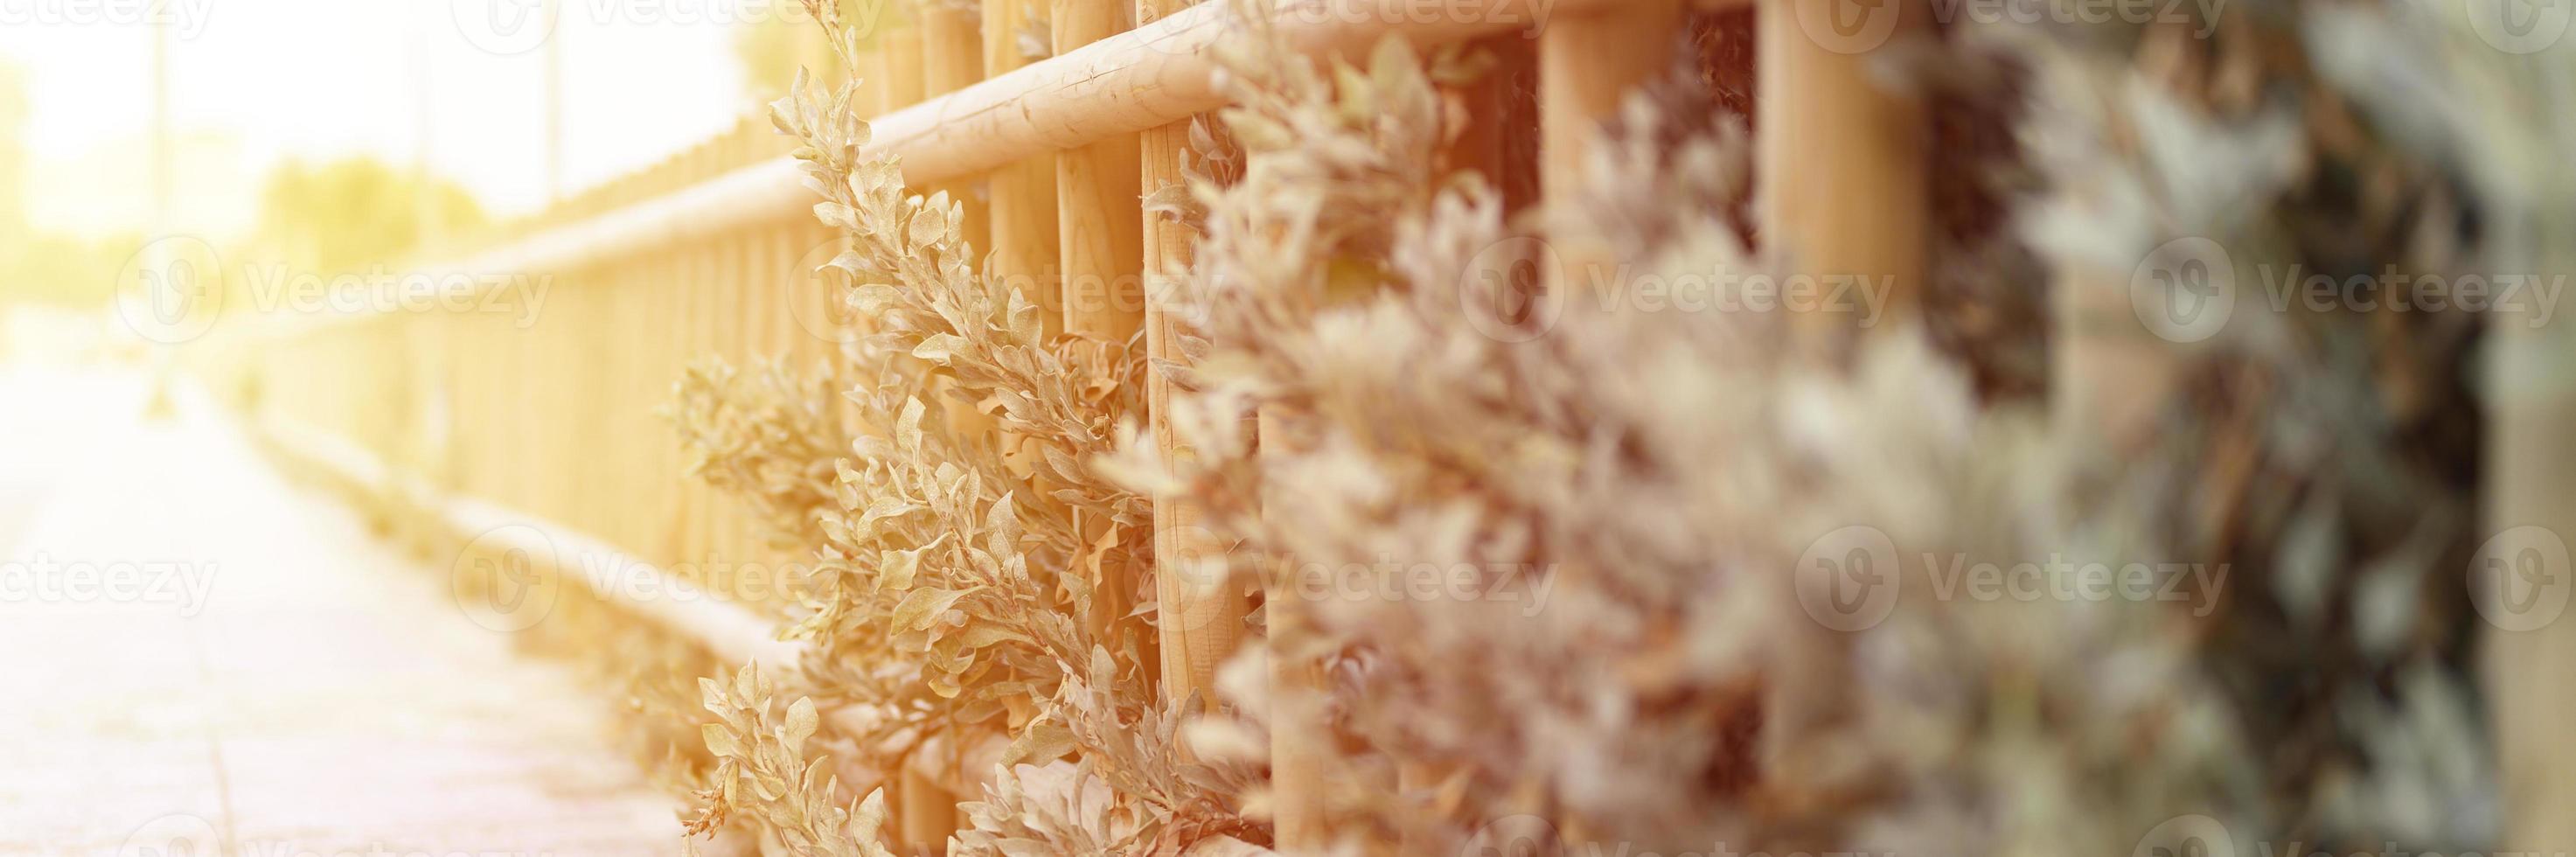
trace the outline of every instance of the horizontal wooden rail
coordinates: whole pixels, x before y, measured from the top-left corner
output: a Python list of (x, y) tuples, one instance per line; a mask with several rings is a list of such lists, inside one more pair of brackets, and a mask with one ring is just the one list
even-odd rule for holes
[[(875, 118), (869, 151), (899, 156), (907, 184), (917, 186), (976, 175), (1033, 156), (1154, 128), (1222, 107), (1217, 49), (1228, 33), (1250, 26), (1228, 0), (1208, 0), (1150, 23)], [(475, 291), (491, 287), (493, 275), (558, 273), (796, 214), (817, 201), (794, 158), (782, 157), (744, 167), (680, 190), (647, 199), (452, 262), (421, 266), (422, 273), (470, 275)], [(1291, 0), (1275, 7), (1270, 22), (1293, 48), (1306, 55), (1363, 54), (1383, 36), (1399, 36), (1418, 46), (1455, 42), (1506, 29), (1530, 32), (1553, 18), (1632, 5), (1636, 0), (1449, 0), (1430, 6), (1418, 0)], [(363, 312), (304, 315), (278, 332), (369, 313)]]
[[(471, 497), (449, 496), (380, 460), (374, 453), (336, 436), (273, 415), (260, 419), (254, 429), (273, 450), (351, 490), (372, 495), (394, 494), (427, 505), (437, 527), (469, 540), (490, 536), (503, 547), (553, 559), (557, 572), (577, 579), (603, 601), (691, 642), (729, 664), (757, 664), (762, 670), (781, 673), (794, 670), (806, 647), (774, 638), (774, 620), (721, 600), (686, 579), (660, 571), (658, 567), (603, 540), (544, 519)], [(569, 557), (591, 557), (591, 564), (619, 569), (613, 582), (575, 571), (584, 565)], [(653, 597), (638, 598), (636, 592), (656, 593)]]

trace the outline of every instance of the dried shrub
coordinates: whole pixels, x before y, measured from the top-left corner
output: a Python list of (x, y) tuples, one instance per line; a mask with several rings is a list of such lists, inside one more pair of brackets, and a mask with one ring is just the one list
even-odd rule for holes
[[(2252, 262), (2469, 271), (2515, 259), (2478, 229), (2502, 205), (2461, 142), (2425, 136), (2416, 104), (2375, 100), (2367, 73), (2313, 52), (2359, 32), (2453, 61), (2427, 73), (2467, 77), (2484, 63), (2356, 11), (2294, 3), (2265, 18), (2232, 17), (2206, 45), (2114, 26), (1947, 32), (1926, 53), (1968, 52), (1996, 86), (1957, 133), (1994, 154), (2008, 117), (2023, 133), (1982, 178), (1945, 179), (1945, 267), (1918, 327), (1836, 336), (1778, 317), (1643, 311), (1557, 273), (1582, 264), (1645, 274), (1787, 273), (1795, 262), (1744, 247), (1745, 134), (1691, 66), (1632, 100), (1597, 147), (1581, 188), (1514, 219), (1484, 178), (1438, 169), (1459, 129), (1440, 88), (1479, 72), (1474, 54), (1422, 56), (1391, 40), (1358, 65), (1297, 57), (1251, 13), (1224, 57), (1232, 106), (1198, 136), (1208, 174), (1151, 206), (1200, 230), (1196, 265), (1171, 285), (1182, 359), (1144, 368), (1135, 344), (1043, 334), (1033, 299), (975, 269), (945, 196), (906, 196), (896, 163), (867, 157), (847, 88), (802, 83), (777, 113), (851, 251), (833, 262), (866, 326), (818, 381), (745, 386), (722, 369), (692, 374), (683, 412), (710, 479), (746, 492), (820, 554), (824, 584), (787, 631), (814, 644), (782, 726), (758, 680), (709, 699), (715, 770), (699, 830), (746, 815), (803, 853), (871, 853), (873, 821), (803, 756), (817, 706), (854, 712), (844, 763), (890, 771), (921, 746), (1006, 746), (952, 854), (1161, 854), (1222, 837), (1269, 842), (1271, 731), (1314, 713), (1336, 853), (1448, 853), (1535, 828), (1557, 844), (1620, 842), (1638, 851), (1883, 850), (1940, 854), (2119, 853), (2198, 813), (2267, 840), (2458, 849), (2492, 842), (2493, 774), (2465, 656), (2471, 628), (2454, 582), (2471, 545), (2480, 427), (2465, 381), (2474, 317), (2259, 314), (2212, 346), (2146, 343), (2173, 372), (2147, 443), (2111, 447), (2054, 413), (2042, 368), (2087, 331), (2046, 328), (2044, 267), (2138, 257), (2174, 234), (2213, 236)], [(2009, 564), (2047, 557), (2224, 563), (2238, 576), (2208, 604), (1907, 598), (1869, 628), (1845, 633), (1802, 608), (1800, 568), (1854, 525), (1879, 533), (1902, 555)], [(1148, 502), (1163, 494), (1205, 507), (1225, 556), (1186, 558), (1261, 596), (1260, 639), (1222, 672), (1220, 713), (1193, 720), (1154, 693)], [(1468, 568), (1464, 597), (1314, 597), (1302, 574), (1391, 567)], [(1174, 379), (1170, 424), (1189, 455), (1167, 460), (1135, 429), (1146, 370)], [(1092, 593), (1105, 568), (1127, 568), (1128, 593)], [(1525, 318), (1500, 311), (1536, 293), (1548, 309)], [(1313, 687), (1270, 680), (1312, 666)]]

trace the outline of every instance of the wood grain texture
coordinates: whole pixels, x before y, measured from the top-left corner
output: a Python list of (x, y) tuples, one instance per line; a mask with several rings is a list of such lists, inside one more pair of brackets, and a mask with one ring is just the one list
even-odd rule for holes
[[(1065, 332), (1125, 344), (1142, 328), (1142, 240), (1138, 140), (1131, 134), (1117, 134), (1057, 154), (1056, 177), (1060, 269)], [(1051, 17), (1055, 50), (1060, 54), (1129, 29), (1133, 15), (1123, 0), (1055, 0)], [(1134, 609), (1135, 571), (1113, 560), (1100, 562), (1089, 626), (1095, 639), (1108, 640), (1113, 623)], [(1086, 545), (1098, 545), (1112, 525), (1106, 520), (1086, 516), (1077, 518)]]

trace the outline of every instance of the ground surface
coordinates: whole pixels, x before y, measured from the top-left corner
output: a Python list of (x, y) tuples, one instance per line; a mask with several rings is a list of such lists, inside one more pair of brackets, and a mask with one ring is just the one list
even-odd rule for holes
[(143, 420), (146, 386), (136, 373), (0, 367), (0, 855), (595, 854), (671, 854), (678, 846), (673, 806), (605, 736), (606, 704), (559, 667), (513, 654), (507, 637), (478, 628), (460, 613), (437, 576), (373, 542), (356, 519), (317, 493), (281, 482), (227, 423), (183, 396), (177, 417)]

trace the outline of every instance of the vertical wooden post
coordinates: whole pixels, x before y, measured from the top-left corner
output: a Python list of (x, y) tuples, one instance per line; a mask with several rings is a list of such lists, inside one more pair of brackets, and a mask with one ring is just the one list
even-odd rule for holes
[[(977, 81), (983, 72), (974, 16), (963, 10), (935, 2), (920, 7), (920, 27), (907, 27), (889, 35), (893, 61), (909, 70), (913, 79), (896, 88), (899, 101), (888, 103), (888, 110), (908, 105), (930, 95), (945, 93)], [(918, 854), (945, 854), (946, 842), (958, 827), (958, 796), (921, 770), (920, 758), (905, 763), (900, 781), (901, 829), (905, 840)], [(961, 203), (968, 244), (983, 247), (988, 226), (984, 205), (971, 198), (968, 185), (957, 181), (919, 189), (926, 197), (942, 190)], [(963, 403), (946, 401), (946, 410), (952, 432), (982, 432), (989, 420)]]
[(1906, 318), (1919, 295), (1930, 233), (1927, 118), (1918, 97), (1889, 91), (1870, 74), (1871, 58), (1926, 22), (1925, 10), (1913, 0), (1884, 0), (1868, 6), (1861, 0), (1765, 0), (1757, 15), (1757, 158), (1762, 183), (1761, 240), (1799, 272), (1822, 277), (1889, 278), (1891, 306), (1882, 308), (1881, 318)]
[[(1541, 34), (1538, 50), (1540, 143), (1539, 164), (1541, 194), (1550, 199), (1566, 196), (1582, 186), (1585, 154), (1604, 123), (1615, 116), (1629, 91), (1671, 69), (1684, 18), (1681, 0), (1641, 0), (1630, 4), (1557, 17)], [(1559, 267), (1542, 274), (1550, 278), (1543, 290), (1569, 290), (1598, 287), (1597, 276), (1609, 270), (1606, 247), (1579, 245), (1562, 236), (1550, 239)]]
[[(2576, 671), (2576, 619), (2566, 615), (2576, 578), (2566, 541), (2576, 525), (2576, 461), (2565, 428), (2576, 416), (2576, 336), (2565, 327), (2547, 328), (2538, 308), (2504, 306), (2490, 313), (2491, 356), (2486, 371), (2490, 410), (2485, 461), (2488, 511), (2479, 537), (2485, 541), (2466, 572), (2475, 607), (2482, 620), (2483, 686), (2491, 697), (2505, 833), (2496, 852), (2563, 853), (2576, 847), (2576, 816), (2567, 811), (2576, 799), (2576, 741), (2566, 734), (2566, 713), (2576, 706), (2576, 684), (2564, 679)], [(2551, 248), (2536, 269), (2563, 272), (2576, 268), (2567, 249)], [(2564, 234), (2564, 219), (2553, 229), (2536, 230), (2536, 234)]]
[[(921, 11), (924, 97), (946, 94), (981, 80), (984, 76), (983, 51), (979, 36), (980, 22), (976, 13), (943, 3), (931, 3)], [(952, 181), (933, 186), (932, 191), (945, 190), (962, 205), (964, 231), (968, 242), (980, 251), (989, 251), (989, 212), (983, 200), (978, 198), (974, 181)]]
[[(1185, 497), (1164, 494), (1154, 499), (1154, 536), (1161, 672), (1165, 697), (1178, 703), (1197, 693), (1212, 710), (1214, 672), (1236, 647), (1249, 606), (1241, 588), (1223, 574), (1226, 547), (1204, 524), (1205, 508)], [(1156, 362), (1185, 360), (1174, 341), (1177, 320), (1168, 314), (1169, 279), (1186, 273), (1194, 260), (1194, 244), (1188, 227), (1148, 214), (1143, 224), (1144, 320), (1148, 358)], [(1148, 194), (1184, 184), (1191, 122), (1185, 120), (1145, 131), (1141, 136), (1140, 189)], [(1148, 370), (1149, 425), (1158, 451), (1167, 458), (1185, 458), (1190, 454), (1173, 435), (1170, 420), (1171, 381), (1160, 372)], [(1143, 24), (1188, 7), (1188, 0), (1137, 0), (1134, 19)]]
[[(1869, 72), (1872, 58), (1928, 19), (1919, 0), (1763, 0), (1756, 13), (1756, 123), (1760, 240), (1767, 256), (1785, 260), (1790, 270), (1827, 284), (1861, 278), (1891, 305), (1874, 308), (1887, 328), (1914, 322), (1930, 228), (1926, 117), (1915, 97), (1886, 90)], [(1848, 634), (1814, 621), (1791, 625), (1801, 637), (1781, 645), (1797, 659), (1770, 680), (1764, 689), (1767, 712), (1761, 753), (1772, 759), (1802, 757), (1848, 719)], [(1861, 316), (1818, 311), (1798, 315), (1802, 330), (1824, 333), (1856, 329)]]
[(956, 800), (937, 781), (921, 772), (917, 760), (905, 759), (896, 776), (895, 800), (899, 816), (896, 823), (901, 854), (932, 855), (945, 853), (946, 840), (955, 832)]
[(924, 94), (923, 40), (921, 31), (908, 21), (899, 21), (881, 34), (879, 43), (878, 112), (889, 112), (919, 102)]
[[(1056, 155), (1042, 154), (999, 168), (988, 176), (991, 245), (988, 257), (990, 274), (1019, 289), (1042, 309), (1040, 316), (1046, 333), (1062, 333), (1064, 306), (1054, 275), (1060, 263), (1057, 226)], [(1017, 45), (1017, 34), (1030, 17), (1024, 0), (982, 0), (983, 63), (986, 77), (998, 76), (1027, 64)]]
[(1671, 65), (1684, 18), (1680, 0), (1641, 0), (1579, 14), (1570, 12), (1559, 15), (1540, 36), (1541, 191), (1553, 197), (1577, 187), (1582, 180), (1581, 165), (1590, 137), (1616, 113), (1623, 98), (1633, 88), (1664, 73)]
[[(1058, 155), (1056, 184), (1065, 331), (1121, 343), (1129, 342), (1143, 325), (1142, 261), (1143, 245), (1139, 187), (1140, 153), (1135, 136), (1117, 135)], [(1056, 0), (1053, 6), (1054, 48), (1058, 55), (1128, 29), (1132, 12), (1123, 0)], [(1111, 563), (1102, 563), (1090, 624), (1096, 638), (1105, 640), (1114, 620), (1134, 608), (1131, 571)], [(1087, 545), (1099, 538), (1110, 526), (1106, 520), (1086, 520), (1080, 525)]]
[(1517, 30), (1487, 37), (1471, 42), (1471, 47), (1494, 58), (1494, 65), (1482, 78), (1448, 92), (1464, 109), (1466, 123), (1442, 152), (1443, 166), (1450, 170), (1470, 170), (1479, 173), (1501, 198), (1507, 214), (1519, 212), (1538, 200), (1537, 164), (1527, 159), (1538, 151), (1535, 142), (1523, 139), (1525, 123), (1534, 124), (1535, 95), (1521, 88), (1537, 81), (1536, 45)]
[[(980, 21), (976, 13), (942, 2), (931, 2), (920, 9), (923, 50), (924, 96), (934, 96), (960, 89), (984, 78), (983, 48), (979, 35)], [(961, 213), (960, 228), (966, 243), (980, 253), (990, 253), (990, 210), (978, 196), (979, 184), (971, 180), (950, 180), (918, 189), (926, 198), (944, 192)], [(970, 404), (943, 395), (942, 403), (951, 431), (966, 437), (992, 433), (994, 420)]]
[[(1326, 797), (1330, 792), (1331, 738), (1323, 705), (1324, 676), (1321, 664), (1311, 655), (1306, 612), (1290, 557), (1265, 557), (1265, 644), (1270, 683), (1271, 802), (1276, 850), (1285, 854), (1317, 853), (1330, 848), (1332, 832)], [(1295, 443), (1284, 418), (1266, 411), (1257, 417), (1266, 516), (1277, 504), (1268, 491), (1269, 472)]]

